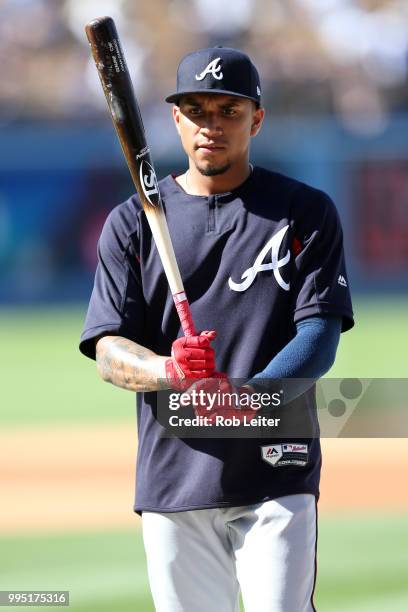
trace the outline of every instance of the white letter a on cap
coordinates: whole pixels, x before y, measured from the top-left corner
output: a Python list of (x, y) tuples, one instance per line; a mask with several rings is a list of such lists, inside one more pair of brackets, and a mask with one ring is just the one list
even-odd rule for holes
[(220, 80), (223, 78), (223, 74), (221, 71), (221, 65), (217, 66), (218, 62), (220, 62), (222, 58), (217, 58), (212, 60), (200, 74), (201, 75), (195, 75), (196, 80), (200, 81), (204, 79), (207, 74), (212, 74), (215, 79)]

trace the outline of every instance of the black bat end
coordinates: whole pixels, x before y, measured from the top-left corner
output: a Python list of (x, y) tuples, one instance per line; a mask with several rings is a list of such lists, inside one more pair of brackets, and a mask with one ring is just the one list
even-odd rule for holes
[(114, 21), (111, 16), (103, 16), (94, 19), (88, 23), (85, 27), (85, 29), (87, 36), (90, 41), (94, 39), (97, 34), (103, 32), (109, 33), (110, 32), (116, 32), (116, 29)]

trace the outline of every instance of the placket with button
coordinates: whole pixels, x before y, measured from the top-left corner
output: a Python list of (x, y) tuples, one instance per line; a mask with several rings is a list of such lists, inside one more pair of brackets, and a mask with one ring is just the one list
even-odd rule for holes
[(217, 196), (215, 195), (211, 195), (209, 196), (208, 197), (208, 219), (207, 232), (214, 232), (216, 227), (215, 212), (215, 210), (217, 202)]

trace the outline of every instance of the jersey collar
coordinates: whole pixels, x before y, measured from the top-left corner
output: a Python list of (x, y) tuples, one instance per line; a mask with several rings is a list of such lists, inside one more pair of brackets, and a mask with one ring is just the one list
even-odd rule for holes
[[(194, 195), (189, 194), (176, 182), (175, 177), (177, 175), (170, 174), (162, 180), (165, 185), (164, 193), (168, 191), (178, 196), (182, 201), (207, 203), (210, 196)], [(244, 182), (232, 191), (213, 195), (217, 201), (226, 202), (242, 196), (254, 185), (257, 173), (257, 167), (253, 167), (253, 170)]]

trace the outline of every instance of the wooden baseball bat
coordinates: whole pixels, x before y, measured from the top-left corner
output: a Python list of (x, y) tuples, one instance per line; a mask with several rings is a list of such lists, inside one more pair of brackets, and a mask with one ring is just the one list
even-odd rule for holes
[(150, 150), (147, 144), (139, 106), (134, 92), (132, 83), (115, 24), (111, 17), (99, 17), (87, 24), (85, 29), (113, 122), (118, 136), (134, 183), (150, 226), (165, 272), (185, 336), (195, 335), (195, 329), (189, 304), (186, 297), (163, 209), (156, 175), (150, 155)]

